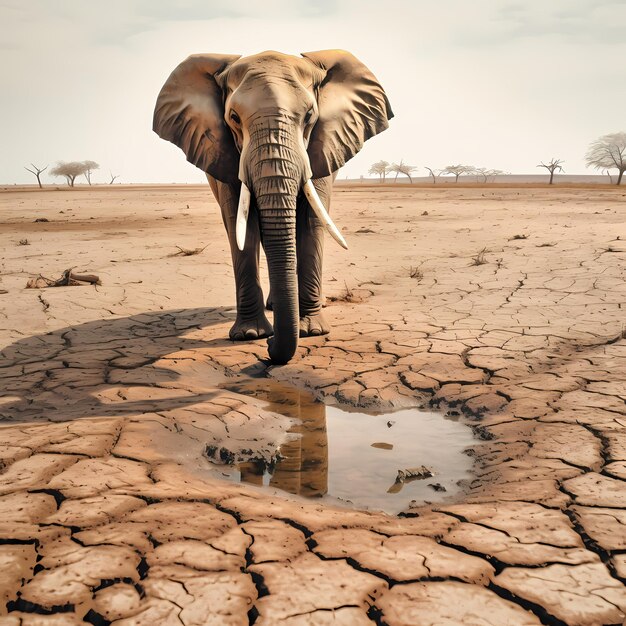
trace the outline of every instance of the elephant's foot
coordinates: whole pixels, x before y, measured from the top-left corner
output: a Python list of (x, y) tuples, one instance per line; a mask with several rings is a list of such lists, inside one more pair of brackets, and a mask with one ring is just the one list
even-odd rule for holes
[(243, 319), (238, 316), (235, 322), (229, 332), (230, 339), (234, 341), (253, 340), (266, 337), (273, 335), (273, 327), (262, 312), (256, 317)]
[(330, 331), (330, 326), (326, 320), (322, 313), (301, 316), (299, 324), (300, 325), (299, 336), (301, 337), (327, 335)]

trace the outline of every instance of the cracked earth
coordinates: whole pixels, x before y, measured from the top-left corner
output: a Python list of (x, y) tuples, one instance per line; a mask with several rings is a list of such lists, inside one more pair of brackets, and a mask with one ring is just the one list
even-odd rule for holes
[[(268, 366), (264, 341), (234, 344), (225, 339), (234, 317), (230, 261), (219, 213), (207, 186), (106, 188), (32, 191), (6, 189), (0, 193), (0, 429), (0, 624), (5, 625), (318, 625), (350, 626), (477, 625), (623, 625), (626, 611), (626, 229), (626, 189), (612, 188), (337, 186), (336, 188), (332, 211), (350, 246), (349, 254), (326, 242), (325, 291), (331, 335), (303, 340), (295, 359), (285, 367)], [(273, 411), (256, 398), (228, 391), (229, 385), (251, 379), (307, 392), (322, 401), (380, 412), (419, 406), (459, 416), (474, 429), (473, 475), (460, 494), (434, 502), (410, 502), (399, 516), (338, 506), (273, 489), (221, 480), (206, 450), (245, 462), (246, 455), (270, 462), (279, 447), (293, 441), (293, 417)], [(25, 290), (27, 278), (39, 275), (58, 277), (68, 266), (100, 275), (102, 286)], [(178, 246), (192, 248), (209, 245), (199, 256), (172, 256)], [(310, 480), (324, 484), (315, 463)]]

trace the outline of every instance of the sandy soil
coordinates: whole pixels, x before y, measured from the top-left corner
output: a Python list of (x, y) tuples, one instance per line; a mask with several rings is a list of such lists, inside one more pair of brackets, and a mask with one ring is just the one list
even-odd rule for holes
[[(611, 188), (480, 187), (430, 188), (356, 185), (337, 188), (332, 211), (350, 246), (348, 254), (327, 240), (325, 287), (333, 329), (328, 337), (304, 339), (292, 364), (268, 368), (264, 341), (234, 344), (224, 339), (234, 316), (233, 282), (221, 219), (207, 187), (139, 187), (38, 191), (10, 190), (0, 193), (0, 347), (1, 476), (0, 481), (0, 625), (74, 624), (296, 625), (622, 625), (626, 609), (626, 312), (626, 190)], [(459, 412), (475, 427), (474, 479), (454, 501), (409, 507), (401, 517), (353, 510), (213, 478), (205, 454), (223, 448), (234, 455), (249, 447), (268, 460), (288, 439), (293, 419), (223, 387), (257, 375), (306, 391), (325, 401), (386, 410), (424, 405)], [(26, 290), (27, 279), (40, 274), (56, 278), (68, 267), (101, 275), (102, 286)], [(199, 256), (173, 256), (178, 246), (193, 248), (209, 245)]]

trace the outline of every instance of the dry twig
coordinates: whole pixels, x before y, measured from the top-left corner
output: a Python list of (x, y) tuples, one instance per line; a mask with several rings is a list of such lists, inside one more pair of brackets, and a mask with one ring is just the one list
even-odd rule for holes
[(344, 290), (340, 295), (336, 296), (330, 296), (328, 299), (332, 302), (347, 302), (349, 303), (361, 301), (357, 298), (356, 299), (354, 292), (348, 287), (347, 282), (344, 281), (344, 286), (345, 286)]
[(422, 270), (418, 267), (411, 266), (408, 271), (410, 277), (415, 279), (419, 281), (423, 279), (424, 275)]
[(77, 274), (72, 271), (73, 267), (65, 270), (60, 278), (55, 280), (47, 278), (40, 274), (38, 277), (29, 279), (27, 283), (26, 288), (32, 289), (53, 287), (74, 286), (82, 286), (91, 284), (96, 285), (102, 285), (99, 276), (92, 274)]
[(169, 255), (170, 257), (179, 256), (190, 256), (197, 255), (203, 252), (208, 246), (208, 244), (205, 246), (192, 249), (187, 249), (176, 245), (179, 251)]
[(479, 252), (472, 258), (472, 262), (471, 265), (473, 266), (477, 266), (488, 263), (486, 262), (485, 256), (487, 252), (487, 248), (484, 248)]

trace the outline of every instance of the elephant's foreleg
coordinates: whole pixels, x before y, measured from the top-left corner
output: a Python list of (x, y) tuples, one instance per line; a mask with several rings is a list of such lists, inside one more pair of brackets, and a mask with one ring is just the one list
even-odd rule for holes
[(238, 199), (238, 189), (234, 186), (228, 185), (207, 177), (216, 198), (221, 208), (222, 216), (227, 233), (230, 247), (236, 286), (237, 315), (236, 320), (229, 332), (229, 337), (233, 340), (255, 339), (272, 335), (274, 330), (265, 315), (263, 297), (259, 276), (260, 236), (257, 210), (251, 210), (249, 216), (244, 250), (240, 251), (237, 246), (235, 230)]
[[(300, 327), (300, 336), (313, 336), (327, 334), (330, 328), (322, 313), (322, 269), (325, 227), (313, 212), (305, 198), (302, 198), (297, 215), (297, 251)], [(320, 197), (326, 208), (330, 211), (330, 203), (332, 183), (332, 177), (313, 180)]]

